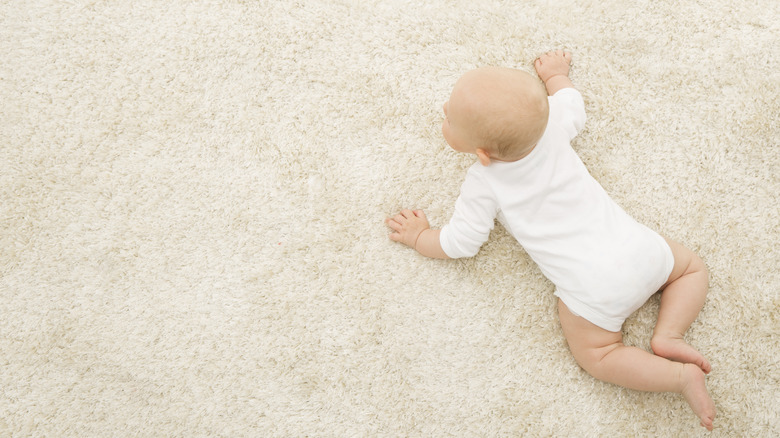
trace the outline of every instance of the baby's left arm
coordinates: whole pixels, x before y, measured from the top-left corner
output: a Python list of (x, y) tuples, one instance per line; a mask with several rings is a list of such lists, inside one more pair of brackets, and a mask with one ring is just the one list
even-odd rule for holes
[(440, 230), (431, 229), (427, 218), (422, 210), (413, 210), (405, 209), (400, 212), (393, 218), (386, 219), (386, 223), (394, 232), (389, 235), (391, 240), (402, 243), (414, 249), (424, 256), (434, 258), (445, 259), (449, 258), (442, 248), (440, 242), (439, 234)]

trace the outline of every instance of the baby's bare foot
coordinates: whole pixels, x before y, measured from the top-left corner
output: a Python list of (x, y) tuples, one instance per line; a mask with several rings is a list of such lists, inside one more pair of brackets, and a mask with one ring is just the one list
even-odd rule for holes
[(716, 413), (714, 403), (708, 393), (706, 388), (704, 375), (701, 369), (690, 363), (683, 364), (682, 379), (682, 388), (681, 392), (694, 412), (700, 419), (700, 424), (708, 430), (713, 430), (713, 423)]
[(707, 374), (711, 371), (711, 365), (701, 353), (688, 344), (681, 338), (668, 337), (656, 335), (651, 339), (651, 348), (656, 355), (678, 362), (694, 364), (700, 367), (703, 372)]

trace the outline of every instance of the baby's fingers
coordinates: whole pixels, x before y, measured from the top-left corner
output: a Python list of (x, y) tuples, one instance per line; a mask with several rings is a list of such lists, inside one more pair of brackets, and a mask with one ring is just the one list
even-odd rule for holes
[(402, 227), (401, 224), (391, 217), (390, 219), (386, 219), (385, 222), (391, 229), (397, 232), (401, 230)]
[(407, 219), (415, 217), (415, 212), (409, 209), (404, 209), (398, 214), (401, 216)]

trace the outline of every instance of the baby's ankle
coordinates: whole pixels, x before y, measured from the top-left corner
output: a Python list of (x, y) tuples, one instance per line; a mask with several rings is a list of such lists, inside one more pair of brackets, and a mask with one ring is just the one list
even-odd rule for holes
[(693, 364), (687, 363), (680, 363), (681, 367), (680, 368), (679, 381), (680, 387), (679, 393), (684, 394), (688, 388), (697, 384), (699, 380), (703, 380), (704, 373), (702, 372), (700, 368)]

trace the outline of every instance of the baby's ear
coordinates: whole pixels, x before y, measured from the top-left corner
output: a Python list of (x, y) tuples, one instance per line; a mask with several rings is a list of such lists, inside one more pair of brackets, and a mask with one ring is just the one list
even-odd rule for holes
[(476, 154), (481, 164), (486, 167), (490, 165), (490, 152), (482, 148), (477, 148), (476, 150)]

